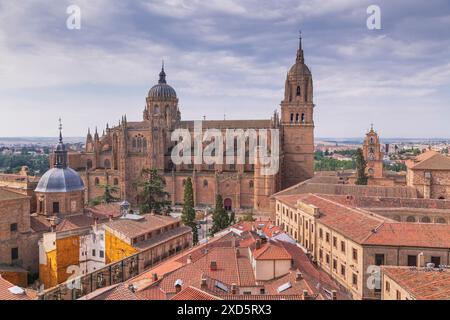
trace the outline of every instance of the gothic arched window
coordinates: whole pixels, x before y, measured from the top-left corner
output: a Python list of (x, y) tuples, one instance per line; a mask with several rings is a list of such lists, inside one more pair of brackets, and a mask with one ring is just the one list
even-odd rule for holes
[(305, 123), (305, 113), (302, 113), (301, 118), (301, 122), (304, 123)]
[(293, 123), (294, 119), (294, 115), (292, 112), (290, 115), (290, 122)]
[(136, 138), (133, 138), (132, 141), (132, 148), (135, 149), (136, 149), (137, 145), (137, 143)]
[(106, 169), (110, 169), (111, 167), (111, 163), (109, 159), (105, 159), (104, 164), (104, 168)]
[(116, 187), (119, 183), (119, 181), (116, 177), (113, 181), (113, 183)]
[(147, 150), (147, 142), (146, 138), (143, 138), (143, 149), (145, 153)]
[(99, 178), (95, 178), (95, 184), (97, 187), (100, 183)]
[(296, 95), (299, 96), (301, 95), (301, 90), (300, 86), (297, 86), (297, 88)]
[(203, 182), (203, 187), (206, 187), (204, 188), (208, 187), (208, 180), (205, 179)]
[(299, 121), (299, 115), (297, 112), (296, 117), (296, 119), (295, 120), (297, 124)]
[(249, 188), (251, 188), (251, 190), (254, 186), (254, 182), (255, 181), (251, 180), (249, 182)]
[(91, 159), (88, 159), (86, 165), (86, 166), (88, 170), (92, 168), (93, 164)]

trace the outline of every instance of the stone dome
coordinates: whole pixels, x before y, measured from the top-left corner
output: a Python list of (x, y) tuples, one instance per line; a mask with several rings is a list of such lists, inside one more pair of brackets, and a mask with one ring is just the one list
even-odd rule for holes
[(159, 100), (165, 100), (176, 99), (177, 97), (175, 90), (169, 85), (167, 84), (158, 84), (153, 87), (150, 90), (147, 97)]
[(295, 63), (289, 70), (289, 75), (295, 76), (298, 75), (311, 75), (311, 73), (309, 69), (306, 64)]
[(159, 75), (159, 81), (157, 85), (153, 86), (150, 90), (148, 94), (148, 97), (153, 99), (160, 100), (165, 100), (176, 99), (177, 97), (176, 92), (171, 86), (167, 84), (166, 79), (166, 74), (164, 70), (164, 65)]
[(41, 178), (34, 192), (49, 193), (60, 193), (78, 191), (82, 191), (85, 189), (84, 184), (80, 176), (74, 169), (68, 168), (53, 168), (47, 171)]

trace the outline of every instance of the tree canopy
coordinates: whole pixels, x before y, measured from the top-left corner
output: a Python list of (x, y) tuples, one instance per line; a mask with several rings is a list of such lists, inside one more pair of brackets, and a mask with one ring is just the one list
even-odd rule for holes
[(167, 200), (170, 195), (165, 190), (166, 183), (164, 178), (158, 173), (157, 169), (143, 169), (141, 173), (141, 179), (135, 184), (140, 191), (138, 200), (140, 208), (141, 213), (149, 213), (153, 212), (156, 214), (161, 214), (165, 213), (170, 212), (171, 208), (170, 206), (171, 202)]

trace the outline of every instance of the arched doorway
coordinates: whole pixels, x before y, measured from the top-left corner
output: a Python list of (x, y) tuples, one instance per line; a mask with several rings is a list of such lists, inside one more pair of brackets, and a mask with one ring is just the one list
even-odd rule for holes
[(226, 211), (231, 211), (232, 209), (232, 200), (230, 198), (226, 198), (224, 201), (224, 207)]

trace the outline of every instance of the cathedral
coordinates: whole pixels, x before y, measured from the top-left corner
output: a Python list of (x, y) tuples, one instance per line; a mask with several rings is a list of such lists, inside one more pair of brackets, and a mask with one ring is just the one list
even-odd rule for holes
[(175, 144), (171, 139), (172, 132), (180, 128), (192, 130), (194, 126), (194, 121), (183, 121), (178, 104), (179, 101), (175, 89), (167, 83), (167, 78), (163, 65), (157, 84), (150, 89), (146, 98), (146, 104), (141, 121), (130, 121), (124, 115), (117, 126), (111, 127), (108, 124), (102, 136), (95, 130), (94, 135), (89, 131), (87, 135), (85, 150), (77, 153), (69, 153), (68, 161), (71, 167), (78, 171), (85, 185), (85, 199), (89, 201), (102, 194), (104, 185), (113, 185), (119, 190), (121, 199), (125, 199), (135, 205), (139, 203), (139, 191), (136, 187), (136, 182), (140, 180), (142, 169), (157, 169), (164, 177), (172, 205), (183, 204), (184, 183), (189, 176), (193, 181), (195, 206), (214, 206), (216, 194), (222, 195), (226, 210), (254, 209), (260, 212), (268, 212), (270, 208), (270, 196), (276, 192), (313, 177), (314, 154), (313, 85), (311, 72), (305, 63), (301, 37), (295, 63), (290, 69), (286, 77), (284, 98), (281, 103), (281, 115), (277, 110), (268, 120), (202, 120), (202, 130), (217, 129), (224, 131), (228, 129), (278, 129), (280, 134), (279, 171), (273, 175), (261, 175), (258, 162), (241, 164), (187, 164), (175, 165), (171, 160), (171, 152)]

